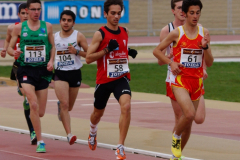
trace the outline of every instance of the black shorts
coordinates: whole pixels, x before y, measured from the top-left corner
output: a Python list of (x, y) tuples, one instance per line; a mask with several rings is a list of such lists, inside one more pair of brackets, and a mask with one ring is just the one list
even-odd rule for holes
[(59, 80), (68, 82), (70, 88), (71, 87), (80, 87), (82, 78), (81, 72), (80, 68), (79, 70), (71, 70), (65, 71), (59, 70), (55, 70), (54, 79), (54, 81), (58, 81)]
[(17, 78), (19, 82), (19, 87), (22, 88), (22, 83), (25, 83), (33, 85), (35, 87), (35, 91), (42, 90), (48, 88), (50, 82), (42, 77), (47, 76), (51, 76), (52, 74), (52, 72), (48, 71), (46, 67), (39, 67), (23, 66), (19, 66), (17, 72)]
[(131, 97), (131, 90), (129, 84), (129, 79), (126, 77), (124, 77), (119, 79), (108, 83), (102, 84), (97, 84), (95, 90), (94, 96), (95, 100), (94, 103), (94, 107), (97, 109), (103, 109), (107, 106), (106, 105), (111, 93), (113, 93), (115, 98), (119, 101), (119, 98), (124, 94), (129, 94)]
[(18, 67), (21, 65), (16, 61), (18, 60), (15, 60), (12, 67), (10, 78), (12, 80), (17, 80), (17, 73)]

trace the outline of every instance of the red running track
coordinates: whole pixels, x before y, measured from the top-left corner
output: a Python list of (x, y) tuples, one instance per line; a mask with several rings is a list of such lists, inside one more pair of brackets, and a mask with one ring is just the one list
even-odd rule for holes
[[(115, 151), (98, 147), (94, 152), (90, 150), (87, 145), (74, 144), (70, 146), (67, 142), (63, 141), (47, 139), (48, 138), (43, 138), (46, 144), (46, 148), (47, 152), (45, 153), (36, 153), (36, 145), (30, 145), (29, 135), (24, 134), (20, 134), (12, 132), (4, 131), (0, 130), (0, 158), (2, 160), (111, 160), (116, 159)], [(164, 159), (147, 156), (134, 154), (130, 153), (126, 153), (128, 160), (164, 160)]]

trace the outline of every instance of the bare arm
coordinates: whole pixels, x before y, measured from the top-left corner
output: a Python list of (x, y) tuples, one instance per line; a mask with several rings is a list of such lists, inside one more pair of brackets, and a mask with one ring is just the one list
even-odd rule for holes
[(153, 53), (155, 57), (163, 63), (165, 64), (169, 64), (171, 68), (173, 74), (176, 75), (180, 73), (182, 71), (179, 68), (179, 66), (183, 66), (183, 65), (179, 63), (173, 62), (167, 57), (166, 57), (164, 52), (163, 52), (165, 48), (167, 48), (171, 43), (175, 44), (178, 40), (179, 33), (178, 29), (174, 29), (176, 30), (171, 31), (167, 37), (154, 49)]
[[(4, 46), (2, 51), (1, 54), (2, 57), (5, 58), (7, 49), (8, 47), (12, 36), (11, 36), (13, 29), (15, 25), (13, 24), (11, 25), (9, 25), (7, 29), (7, 33), (6, 38), (4, 42)], [(9, 55), (12, 56), (14, 55)]]
[(79, 54), (80, 56), (85, 57), (86, 57), (88, 48), (88, 44), (86, 38), (82, 33), (78, 32), (78, 45), (82, 47), (84, 51), (80, 51)]
[(205, 34), (202, 40), (202, 47), (205, 48), (206, 48), (208, 44), (208, 49), (204, 50), (204, 60), (206, 64), (207, 68), (208, 67), (212, 66), (214, 59), (211, 52), (210, 43), (210, 38), (209, 31), (206, 29), (204, 29), (204, 32)]
[(11, 36), (11, 39), (9, 45), (7, 49), (8, 54), (12, 56), (19, 57), (22, 52), (23, 51), (18, 51), (14, 50), (18, 37), (21, 33), (22, 24), (17, 24), (19, 25), (16, 25), (13, 29)]
[(107, 53), (103, 50), (98, 52), (96, 52), (102, 40), (102, 36), (100, 32), (98, 30), (94, 35), (91, 43), (89, 47), (88, 48), (86, 58), (86, 63), (89, 64), (97, 60), (105, 55)]
[(56, 48), (55, 47), (53, 33), (52, 25), (51, 24), (46, 22), (48, 33), (48, 38), (49, 42), (52, 46), (52, 47), (50, 51), (50, 59), (47, 65), (47, 67), (48, 71), (52, 71), (53, 70), (53, 66), (55, 55)]
[[(169, 33), (168, 26), (168, 25), (164, 27), (164, 29), (163, 27), (160, 33), (160, 43), (166, 38)], [(164, 63), (160, 60), (158, 60), (158, 64), (160, 65), (164, 65), (166, 63)], [(166, 53), (166, 49), (167, 49), (166, 47), (163, 51), (164, 55)]]

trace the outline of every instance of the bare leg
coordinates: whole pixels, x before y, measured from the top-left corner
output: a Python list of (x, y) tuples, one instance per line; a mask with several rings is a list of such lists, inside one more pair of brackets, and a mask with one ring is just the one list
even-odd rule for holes
[(199, 99), (199, 104), (197, 109), (195, 119), (194, 120), (196, 124), (202, 124), (204, 122), (206, 114), (205, 105), (204, 96), (201, 96), (200, 101)]
[(35, 92), (35, 87), (29, 84), (23, 83), (22, 82), (22, 86), (25, 93), (28, 99), (31, 111), (30, 114), (31, 119), (34, 129), (35, 130), (38, 141), (42, 140), (41, 133), (41, 126), (40, 117), (42, 117), (44, 115), (46, 106), (47, 94), (47, 89), (42, 90)]
[[(171, 103), (174, 111), (175, 119), (175, 125), (173, 129), (173, 134), (176, 130), (176, 127), (178, 123), (180, 118), (183, 114), (182, 110), (178, 103), (177, 102), (177, 101), (171, 99)], [(181, 145), (181, 149), (183, 150), (185, 146), (189, 139), (191, 132), (191, 126), (189, 127), (182, 132), (182, 137), (181, 135), (182, 140)]]
[(130, 123), (131, 117), (131, 96), (127, 94), (124, 94), (120, 97), (119, 102), (119, 103), (121, 107), (121, 115), (119, 121), (120, 136), (118, 144), (120, 144), (124, 145), (124, 142), (126, 138)]

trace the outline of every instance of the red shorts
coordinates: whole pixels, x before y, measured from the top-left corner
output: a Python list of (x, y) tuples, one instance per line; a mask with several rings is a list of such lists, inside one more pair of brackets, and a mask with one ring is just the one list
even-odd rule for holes
[[(175, 80), (175, 83), (171, 83), (171, 87), (172, 86), (183, 88), (187, 90), (188, 91), (192, 101), (194, 101), (199, 100), (201, 96), (202, 96), (204, 92), (203, 85), (203, 79), (201, 78), (195, 78), (183, 77), (180, 75), (178, 75)], [(173, 97), (172, 99), (174, 100)]]
[(173, 100), (176, 101), (176, 99), (172, 91), (172, 90), (171, 86), (169, 82), (166, 82), (166, 96), (167, 96)]

